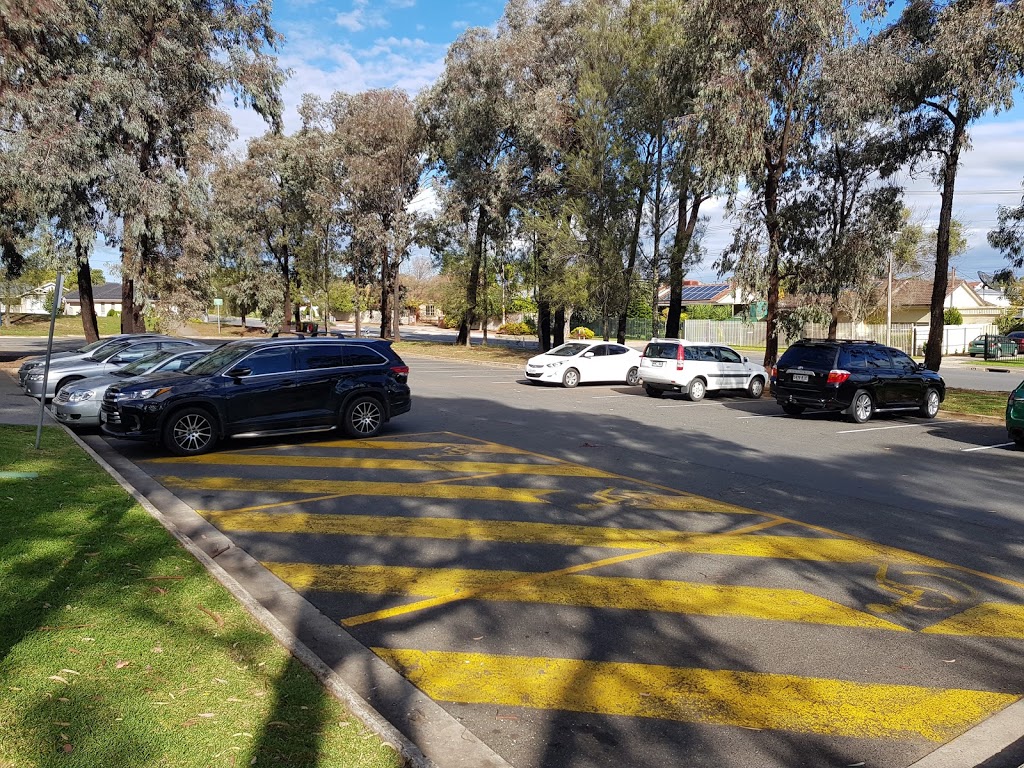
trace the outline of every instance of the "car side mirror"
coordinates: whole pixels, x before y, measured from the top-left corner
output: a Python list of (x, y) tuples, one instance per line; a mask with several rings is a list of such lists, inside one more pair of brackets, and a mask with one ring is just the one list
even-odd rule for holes
[(251, 368), (245, 367), (237, 367), (239, 368), (234, 368), (228, 371), (226, 374), (229, 377), (237, 379), (249, 376), (252, 372)]
[(742, 361), (743, 363), (747, 363), (749, 362), (749, 358), (745, 356), (742, 357)]
[(594, 357), (594, 353), (591, 351), (587, 351), (581, 356), (585, 358), (590, 358)]

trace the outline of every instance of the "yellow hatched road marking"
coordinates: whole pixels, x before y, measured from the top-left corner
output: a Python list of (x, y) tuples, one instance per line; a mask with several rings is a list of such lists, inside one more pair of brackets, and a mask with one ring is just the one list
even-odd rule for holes
[[(586, 546), (625, 549), (662, 549), (685, 553), (836, 562), (909, 562), (943, 566), (941, 562), (911, 553), (858, 540), (788, 536), (709, 534), (662, 530), (628, 529), (516, 521), (350, 515), (330, 515), (299, 513), (263, 513), (205, 510), (200, 513), (224, 531), (239, 530), (272, 533), (310, 533), (326, 535), (361, 535), (454, 540), (461, 539), (531, 544), (539, 543), (581, 547)], [(411, 484), (409, 489), (486, 490), (475, 486), (445, 488), (438, 486)], [(236, 485), (225, 490), (243, 490), (254, 486), (238, 480)], [(516, 489), (491, 489), (503, 493), (505, 498)], [(519, 489), (524, 493), (544, 492)]]
[(437, 450), (457, 452), (506, 454), (511, 455), (534, 455), (530, 452), (516, 448), (493, 443), (460, 443), (416, 441), (395, 441), (394, 440), (348, 440), (321, 442), (317, 443), (317, 447), (362, 450)]
[(157, 477), (159, 482), (167, 487), (174, 487), (203, 490), (271, 492), (305, 494), (329, 494), (335, 496), (387, 496), (446, 499), (506, 501), (520, 503), (546, 503), (544, 496), (553, 493), (554, 489), (509, 488), (490, 486), (453, 486), (413, 483), (313, 480), (260, 480), (224, 477), (200, 478), (182, 478), (171, 476)]
[(922, 632), (931, 634), (979, 636), (1024, 639), (1024, 606), (1015, 604), (982, 603), (966, 611), (948, 618), (922, 630)]
[(921, 737), (937, 742), (945, 742), (1021, 698), (1016, 695), (970, 690), (860, 683), (838, 680), (762, 673), (546, 658), (377, 648), (373, 651), (435, 700), (460, 703), (511, 706), (662, 719), (675, 721), (877, 739), (903, 739)]
[(420, 568), (399, 566), (331, 566), (296, 563), (263, 563), (276, 575), (294, 588), (372, 594), (406, 595), (424, 597), (453, 595), (461, 599), (477, 599), (501, 602), (543, 603), (601, 608), (613, 608), (698, 615), (743, 617), (759, 619), (907, 631), (901, 626), (799, 590), (706, 584), (647, 579), (490, 570)]
[(501, 463), (468, 461), (396, 459), (250, 454), (216, 454), (208, 456), (179, 458), (175, 457), (152, 459), (151, 464), (186, 464), (190, 465), (304, 467), (375, 470), (490, 473), (505, 475), (525, 475), (608, 478), (610, 474), (604, 471), (573, 464)]

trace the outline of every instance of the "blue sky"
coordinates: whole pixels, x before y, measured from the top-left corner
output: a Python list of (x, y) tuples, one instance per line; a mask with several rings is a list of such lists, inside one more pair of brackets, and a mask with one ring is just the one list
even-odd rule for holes
[[(286, 131), (296, 130), (298, 123), (296, 108), (304, 92), (326, 97), (337, 91), (353, 93), (372, 88), (399, 87), (414, 94), (433, 83), (442, 72), (447, 48), (468, 26), (493, 26), (503, 13), (504, 0), (471, 0), (451, 2), (436, 0), (276, 0), (273, 13), (274, 27), (286, 37), (279, 50), (280, 65), (292, 72), (283, 90)], [(966, 154), (957, 182), (956, 215), (964, 222), (970, 248), (955, 264), (958, 274), (974, 278), (978, 270), (994, 271), (1006, 266), (1003, 257), (988, 247), (984, 235), (995, 225), (997, 205), (1019, 205), (1024, 174), (1024, 96), (1012, 112), (983, 120), (972, 128), (973, 149)], [(940, 200), (926, 173), (906, 181), (906, 201), (917, 219), (934, 227)], [(705, 263), (693, 270), (690, 277), (712, 282), (717, 277), (711, 265), (730, 238), (731, 223), (722, 220), (720, 206), (709, 207), (710, 223), (705, 245), (709, 253)], [(254, 113), (229, 109), (240, 135), (239, 146), (267, 128)], [(118, 259), (110, 249), (100, 248), (96, 259), (113, 280), (108, 264)]]

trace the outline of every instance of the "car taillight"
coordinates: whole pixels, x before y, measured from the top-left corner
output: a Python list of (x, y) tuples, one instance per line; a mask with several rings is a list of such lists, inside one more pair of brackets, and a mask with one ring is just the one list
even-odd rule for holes
[(677, 371), (681, 371), (684, 367), (685, 353), (685, 349), (682, 345), (678, 345), (677, 350), (676, 365)]
[(776, 379), (778, 371), (777, 366), (772, 366), (771, 371), (771, 378)]
[(404, 365), (393, 365), (390, 369), (391, 372), (397, 375), (403, 375), (408, 376), (410, 370), (408, 366)]
[(827, 384), (840, 384), (845, 382), (852, 375), (849, 371), (838, 369), (834, 369), (829, 372), (827, 380)]

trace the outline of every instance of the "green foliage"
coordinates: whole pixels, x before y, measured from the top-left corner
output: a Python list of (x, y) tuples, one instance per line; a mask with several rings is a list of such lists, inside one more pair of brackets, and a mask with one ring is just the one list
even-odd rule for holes
[(106, 317), (120, 317), (122, 312), (112, 308), (106, 313)]
[(585, 326), (579, 326), (571, 330), (571, 337), (579, 339), (585, 339), (589, 340), (595, 338), (595, 333), (589, 328)]
[(55, 290), (51, 289), (47, 293), (44, 299), (43, 305), (45, 309), (48, 313), (52, 312), (54, 306), (55, 296)]
[(530, 326), (524, 322), (509, 322), (511, 323), (506, 323), (499, 327), (497, 332), (500, 334), (511, 335), (528, 335), (532, 333)]
[(733, 317), (732, 307), (727, 305), (701, 304), (687, 306), (683, 315), (683, 319), (718, 320), (716, 321), (729, 320)]
[(949, 307), (943, 311), (943, 321), (945, 325), (955, 326), (956, 325), (962, 325), (964, 321), (962, 314), (958, 308), (954, 307)]
[(1005, 334), (1017, 330), (1024, 330), (1020, 317), (1020, 307), (1008, 307), (1000, 312), (999, 316), (996, 318), (995, 323), (1000, 333)]

